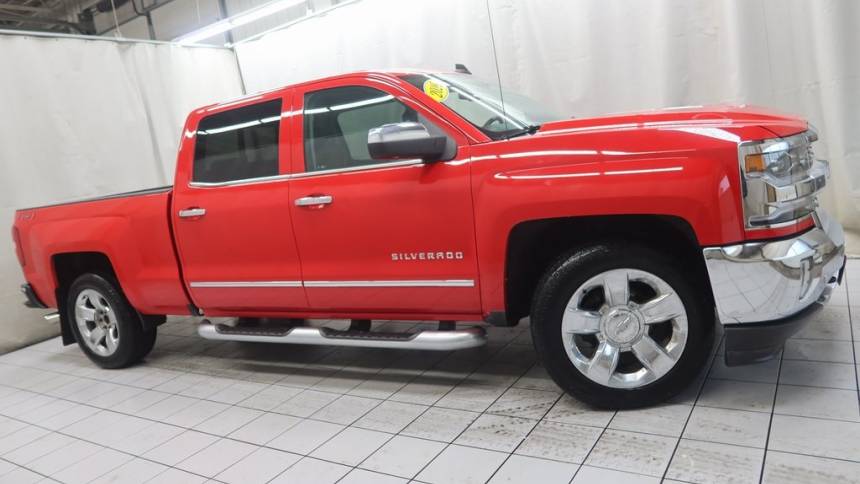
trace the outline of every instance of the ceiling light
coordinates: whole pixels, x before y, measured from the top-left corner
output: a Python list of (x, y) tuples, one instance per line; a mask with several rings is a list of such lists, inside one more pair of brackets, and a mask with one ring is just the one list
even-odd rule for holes
[(183, 35), (174, 39), (174, 42), (182, 44), (193, 44), (234, 29), (235, 28), (258, 20), (291, 7), (305, 3), (307, 0), (276, 0), (258, 8), (248, 10), (225, 19), (216, 22), (207, 26)]

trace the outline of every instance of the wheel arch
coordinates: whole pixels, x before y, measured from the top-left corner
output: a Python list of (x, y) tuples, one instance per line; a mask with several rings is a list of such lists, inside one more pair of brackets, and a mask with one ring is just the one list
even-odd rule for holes
[(532, 298), (541, 277), (551, 264), (566, 252), (598, 242), (615, 241), (641, 245), (668, 254), (682, 261), (685, 267), (689, 267), (691, 278), (709, 300), (709, 304), (713, 304), (713, 294), (698, 239), (692, 225), (681, 217), (666, 215), (611, 215), (555, 218), (524, 221), (514, 226), (509, 233), (506, 244), (504, 279), (505, 305), (505, 315), (503, 324), (512, 325), (530, 313)]
[[(113, 264), (109, 256), (103, 252), (93, 251), (73, 252), (56, 253), (51, 256), (51, 266), (55, 280), (55, 294), (60, 316), (60, 323), (63, 342), (65, 345), (76, 343), (70, 327), (71, 322), (68, 320), (66, 303), (69, 289), (73, 282), (83, 274), (90, 273), (96, 274), (116, 283), (118, 290), (127, 298)], [(138, 312), (143, 330), (150, 330), (166, 321), (166, 317), (161, 315), (146, 315)]]

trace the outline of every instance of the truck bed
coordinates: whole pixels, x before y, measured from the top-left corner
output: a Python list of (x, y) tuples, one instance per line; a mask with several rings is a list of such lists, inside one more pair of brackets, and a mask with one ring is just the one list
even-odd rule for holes
[(182, 283), (174, 246), (169, 217), (172, 193), (171, 187), (161, 187), (19, 210), (15, 213), (15, 228), (24, 260), (23, 268), (26, 278), (40, 300), (50, 307), (57, 307), (56, 290), (62, 275), (57, 272), (58, 265), (73, 263), (75, 257), (106, 257), (129, 300), (140, 312), (147, 314), (188, 314), (188, 300)]

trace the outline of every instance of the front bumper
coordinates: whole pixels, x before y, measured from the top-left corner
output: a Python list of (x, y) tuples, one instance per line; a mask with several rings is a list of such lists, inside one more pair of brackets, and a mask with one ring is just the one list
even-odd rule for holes
[(752, 242), (722, 247), (710, 247), (703, 250), (716, 305), (718, 319), (726, 328), (726, 360), (728, 364), (739, 364), (767, 359), (777, 353), (785, 341), (808, 319), (799, 314), (817, 302), (825, 302), (833, 289), (840, 283), (845, 264), (844, 234), (840, 225), (834, 221), (822, 210), (815, 212), (815, 227), (795, 237), (780, 240)]

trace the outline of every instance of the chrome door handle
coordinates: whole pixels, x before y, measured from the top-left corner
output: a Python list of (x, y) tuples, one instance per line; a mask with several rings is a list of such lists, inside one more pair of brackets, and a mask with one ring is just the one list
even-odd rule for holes
[(315, 206), (331, 204), (333, 200), (333, 197), (329, 195), (322, 195), (318, 196), (310, 196), (299, 198), (295, 200), (295, 205), (300, 207), (311, 206)]
[(203, 208), (190, 208), (186, 209), (178, 211), (178, 216), (181, 218), (188, 218), (201, 217), (206, 214), (206, 210)]

